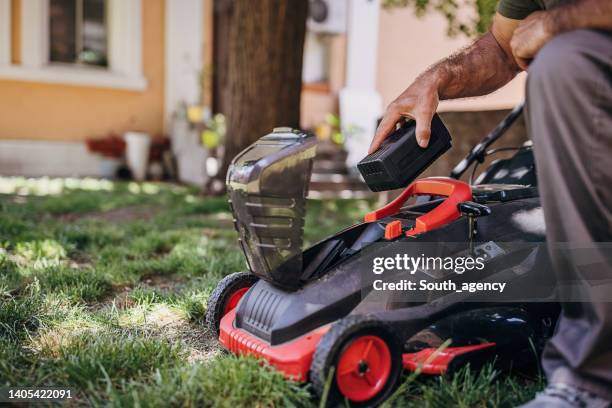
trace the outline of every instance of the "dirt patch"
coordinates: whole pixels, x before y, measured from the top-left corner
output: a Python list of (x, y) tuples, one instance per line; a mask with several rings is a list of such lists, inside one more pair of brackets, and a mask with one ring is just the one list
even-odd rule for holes
[(123, 285), (119, 286), (114, 284), (113, 287), (109, 294), (97, 302), (87, 306), (90, 311), (99, 311), (106, 308), (110, 307), (112, 305), (119, 310), (126, 309), (134, 305), (133, 299), (132, 301), (129, 296), (133, 288), (130, 286)]
[(187, 320), (185, 314), (164, 305), (159, 305), (149, 310), (146, 316), (147, 325), (156, 330), (157, 334), (161, 337), (175, 341), (179, 341), (183, 343), (188, 354), (188, 362), (204, 361), (211, 358), (221, 351), (217, 340), (208, 330), (206, 326), (202, 323), (191, 322)]
[(189, 363), (193, 362), (209, 360), (222, 352), (218, 339), (211, 334), (206, 328), (192, 323), (185, 327), (180, 336), (181, 340), (187, 344), (189, 353), (188, 359)]
[(189, 363), (202, 362), (213, 358), (221, 352), (218, 340), (208, 330), (204, 322), (190, 321), (183, 311), (172, 306), (161, 303), (148, 307), (141, 308), (130, 296), (131, 292), (137, 287), (149, 288), (164, 291), (177, 291), (186, 282), (184, 277), (173, 275), (150, 274), (143, 276), (135, 286), (114, 286), (111, 294), (99, 302), (89, 307), (91, 311), (108, 310), (113, 307), (121, 314), (120, 325), (127, 327), (135, 327), (146, 330), (151, 334), (165, 340), (181, 342), (184, 346)]
[(71, 213), (58, 215), (56, 218), (62, 221), (71, 222), (79, 220), (98, 220), (113, 223), (123, 223), (142, 220), (148, 220), (154, 217), (160, 210), (149, 207), (133, 206), (131, 207), (124, 207), (102, 212), (94, 212), (82, 214)]
[(162, 290), (168, 290), (177, 288), (184, 284), (184, 278), (180, 276), (173, 275), (153, 274), (145, 275), (140, 279), (141, 283), (148, 287), (161, 289)]
[[(117, 309), (125, 309), (134, 306), (134, 301), (130, 297), (130, 293), (136, 287), (131, 285), (114, 285), (112, 291), (104, 298), (95, 304), (89, 307), (93, 310), (101, 310), (114, 304)], [(185, 280), (183, 277), (172, 275), (150, 274), (142, 276), (137, 286), (155, 289), (159, 289), (163, 291), (173, 291), (185, 284)]]

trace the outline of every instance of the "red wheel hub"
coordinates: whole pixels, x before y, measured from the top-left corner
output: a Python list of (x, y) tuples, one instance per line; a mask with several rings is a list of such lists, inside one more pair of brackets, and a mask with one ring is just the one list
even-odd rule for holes
[(338, 361), (336, 372), (336, 382), (341, 393), (350, 400), (357, 402), (366, 401), (376, 396), (385, 386), (389, 378), (392, 366), (391, 353), (385, 341), (375, 335), (367, 335), (356, 338), (346, 346)]
[(224, 316), (230, 311), (234, 309), (238, 304), (240, 300), (249, 289), (251, 287), (247, 287), (243, 288), (240, 288), (230, 295), (229, 299), (228, 299), (223, 311), (223, 316)]

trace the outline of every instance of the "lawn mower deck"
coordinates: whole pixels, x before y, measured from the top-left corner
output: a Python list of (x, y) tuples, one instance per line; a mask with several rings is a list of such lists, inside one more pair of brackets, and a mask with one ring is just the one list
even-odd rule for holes
[[(364, 215), (364, 220), (302, 251), (304, 204), (315, 145), (314, 138), (283, 127), (262, 138), (237, 156), (228, 174), (228, 189), (236, 227), (250, 270), (229, 275), (220, 282), (208, 301), (207, 323), (225, 348), (233, 353), (254, 355), (262, 358), (289, 378), (300, 381), (311, 381), (317, 393), (322, 394), (331, 374), (330, 400), (344, 397), (352, 406), (375, 406), (387, 398), (397, 385), (403, 369), (435, 375), (453, 371), (469, 362), (473, 366), (495, 360), (499, 363), (520, 364), (520, 358), (534, 361), (533, 348), (539, 349), (552, 332), (559, 311), (552, 292), (542, 294), (549, 302), (478, 301), (474, 294), (449, 292), (424, 300), (373, 291), (364, 260), (413, 247), (416, 255), (424, 246), (439, 242), (456, 243), (463, 248), (493, 251), (491, 272), (478, 278), (503, 280), (514, 288), (542, 285), (543, 276), (537, 272), (547, 267), (548, 258), (541, 246), (543, 235), (523, 227), (514, 220), (517, 213), (537, 214), (540, 208), (530, 147), (521, 148), (513, 158), (493, 164), (474, 186), (451, 178), (426, 178), (413, 182), (392, 202), (380, 209)], [(405, 205), (411, 196), (420, 196), (415, 204)], [(510, 290), (508, 299), (520, 296)]]

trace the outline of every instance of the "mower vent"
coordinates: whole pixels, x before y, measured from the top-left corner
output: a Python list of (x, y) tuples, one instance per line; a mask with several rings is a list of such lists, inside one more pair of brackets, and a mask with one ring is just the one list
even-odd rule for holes
[(316, 146), (316, 138), (289, 128), (276, 128), (273, 132), (263, 137), (240, 153), (235, 157), (228, 171), (227, 186), (236, 229), (239, 234), (240, 243), (248, 262), (251, 272), (270, 282), (289, 289), (297, 289), (302, 271), (302, 250), (305, 203)]

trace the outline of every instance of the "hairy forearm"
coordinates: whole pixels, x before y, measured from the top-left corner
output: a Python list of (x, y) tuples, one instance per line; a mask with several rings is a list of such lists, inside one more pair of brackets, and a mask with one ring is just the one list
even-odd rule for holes
[(612, 30), (612, 0), (577, 0), (571, 3), (563, 5), (552, 9), (547, 12), (546, 21), (546, 25), (548, 30), (553, 36), (568, 31), (587, 28), (608, 30)]
[(520, 71), (514, 61), (508, 56), (497, 42), (494, 36), (489, 32), (469, 46), (455, 54), (437, 63), (420, 76), (421, 81), (430, 81), (438, 88), (439, 99), (450, 99), (485, 95), (499, 88), (509, 82)]

